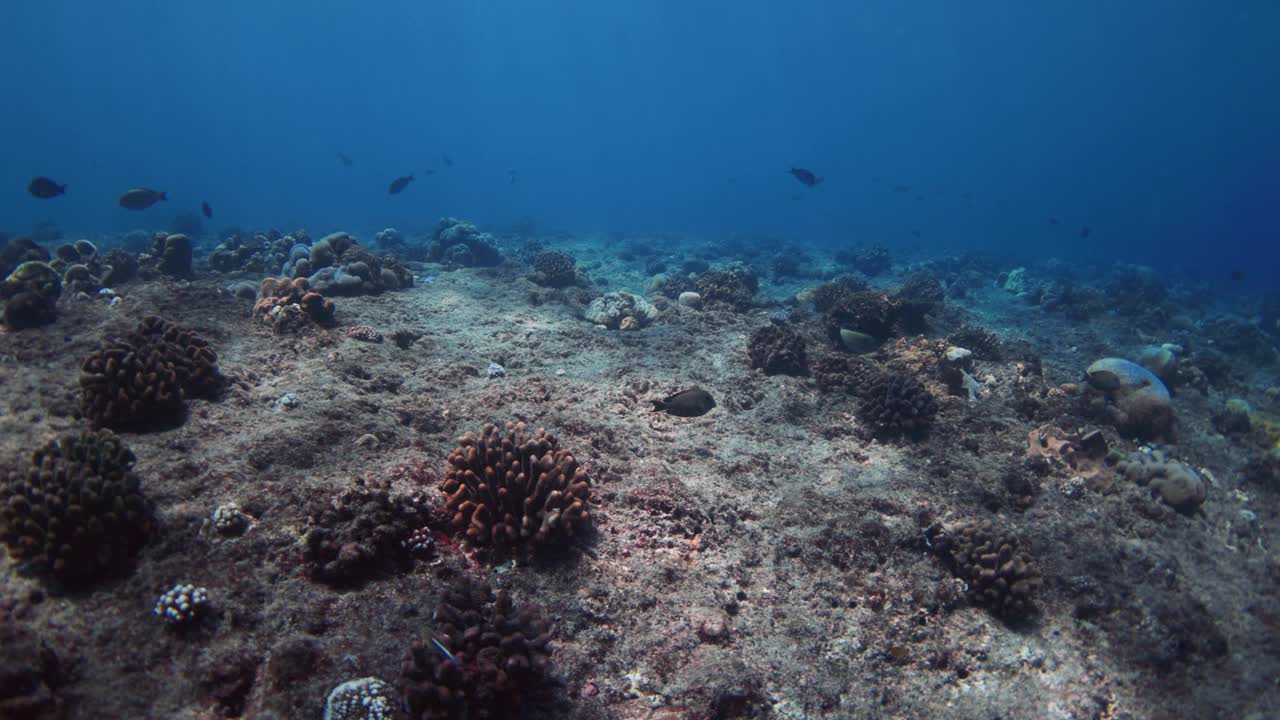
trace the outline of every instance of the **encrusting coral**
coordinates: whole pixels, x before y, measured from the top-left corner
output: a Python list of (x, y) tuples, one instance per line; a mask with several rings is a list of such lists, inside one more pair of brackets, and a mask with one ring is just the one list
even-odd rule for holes
[(464, 576), (455, 586), (446, 590), (434, 614), (435, 626), (428, 640), (415, 640), (403, 663), (400, 684), (404, 689), (410, 718), (414, 720), (492, 719), (520, 717), (550, 669), (549, 637), (553, 626), (534, 608), (517, 608), (505, 590), (493, 595), (487, 586)]
[(121, 569), (145, 542), (150, 529), (150, 509), (140, 490), (140, 479), (131, 471), (136, 457), (110, 430), (64, 435), (34, 452), (28, 468), (8, 471), (0, 479), (0, 539), (16, 559), (34, 562), (69, 586), (81, 586)]
[(442, 486), (454, 528), (463, 531), (470, 542), (504, 551), (520, 548), (526, 552), (541, 544), (572, 535), (576, 527), (589, 521), (590, 480), (570, 452), (559, 448), (557, 438), (543, 430), (531, 435), (524, 423), (507, 423), (505, 435), (495, 424), (486, 424), (478, 435), (468, 432), (448, 459), (449, 467)]
[(223, 382), (217, 364), (217, 355), (203, 338), (193, 332), (155, 316), (144, 319), (134, 331), (107, 339), (82, 362), (80, 382), (82, 413), (94, 424), (112, 427), (136, 427), (169, 420), (181, 415), (187, 397), (207, 397), (215, 395)]
[(411, 540), (416, 532), (428, 525), (429, 513), (425, 500), (419, 495), (393, 495), (386, 483), (358, 481), (312, 513), (303, 542), (303, 559), (307, 573), (314, 579), (335, 586), (354, 585), (381, 572), (392, 572), (405, 569), (412, 564)]

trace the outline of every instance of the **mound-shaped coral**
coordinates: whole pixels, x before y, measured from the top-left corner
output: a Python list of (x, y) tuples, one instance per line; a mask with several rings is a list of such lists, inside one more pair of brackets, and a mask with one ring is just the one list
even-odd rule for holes
[(469, 542), (503, 551), (519, 549), (527, 553), (546, 543), (572, 535), (577, 527), (589, 521), (590, 480), (570, 452), (559, 448), (557, 438), (543, 430), (531, 435), (523, 423), (507, 423), (505, 436), (495, 424), (485, 424), (479, 435), (469, 432), (459, 439), (459, 445), (448, 459), (449, 466), (442, 488), (448, 497), (447, 506), (454, 528), (464, 531)]
[(387, 484), (357, 480), (354, 485), (344, 490), (331, 502), (312, 512), (303, 543), (303, 558), (308, 575), (319, 581), (336, 586), (356, 584), (377, 574), (406, 570), (412, 563), (411, 537), (428, 525), (430, 512), (422, 495), (393, 495)]
[(180, 278), (189, 278), (194, 276), (192, 264), (193, 258), (193, 245), (188, 235), (178, 233), (174, 234), (157, 234), (151, 253), (156, 261), (156, 269), (165, 276)]
[(838, 342), (840, 329), (845, 329), (863, 333), (880, 340), (888, 338), (893, 332), (893, 326), (899, 317), (901, 309), (899, 302), (884, 293), (876, 291), (862, 291), (845, 295), (825, 312), (824, 321), (829, 337)]
[(565, 253), (556, 251), (550, 251), (537, 254), (533, 260), (534, 273), (530, 277), (534, 283), (548, 287), (561, 288), (567, 287), (577, 284), (578, 280), (576, 265), (573, 257)]
[(549, 642), (552, 626), (535, 608), (517, 608), (505, 590), (493, 595), (487, 586), (464, 577), (455, 587), (447, 589), (433, 615), (436, 624), (427, 640), (415, 640), (403, 663), (400, 684), (404, 689), (410, 718), (414, 720), (452, 720), (466, 718), (497, 720), (522, 716), (548, 674), (550, 666)]
[(766, 375), (783, 374), (801, 376), (808, 375), (806, 352), (806, 344), (803, 337), (789, 328), (776, 324), (771, 324), (755, 330), (749, 338), (747, 350), (750, 366), (756, 369), (762, 369)]
[(334, 295), (378, 294), (384, 291), (413, 287), (413, 274), (392, 256), (379, 256), (361, 247), (356, 239), (348, 233), (340, 232), (325, 236), (311, 247), (309, 257), (296, 257), (291, 250), (292, 265), (286, 264), (286, 268), (294, 278), (309, 274), (309, 284), (318, 292)]
[(1157, 439), (1165, 437), (1173, 431), (1174, 414), (1168, 389), (1156, 375), (1140, 365), (1118, 358), (1104, 358), (1092, 363), (1086, 371), (1089, 385), (1105, 394), (1105, 404), (1100, 407), (1106, 417), (1124, 434), (1144, 439)]
[(34, 562), (69, 586), (79, 586), (123, 569), (145, 541), (150, 528), (149, 508), (139, 488), (139, 478), (131, 471), (136, 456), (109, 430), (64, 435), (34, 452), (28, 468), (8, 471), (0, 480), (0, 539), (16, 559)]
[(1038, 566), (1031, 554), (1021, 547), (1018, 538), (1006, 531), (998, 529), (990, 522), (985, 520), (968, 523), (947, 532), (937, 526), (930, 528), (927, 535), (933, 549), (948, 562), (955, 575), (967, 583), (970, 602), (982, 605), (1003, 616), (1018, 616), (1031, 611), (1034, 596), (1041, 583)]
[[(657, 318), (658, 309), (643, 297), (626, 292), (611, 292), (593, 300), (584, 311), (584, 317), (591, 322), (612, 329), (633, 329), (647, 325)], [(633, 322), (634, 327), (624, 327), (624, 323), (630, 326)], [(632, 323), (627, 323), (630, 318)]]
[(1117, 471), (1126, 478), (1148, 488), (1153, 495), (1180, 512), (1187, 514), (1193, 513), (1206, 500), (1207, 486), (1203, 478), (1189, 465), (1172, 459), (1159, 450), (1147, 452), (1139, 451), (1131, 454), (1116, 466)]
[(842, 251), (836, 255), (837, 262), (850, 265), (855, 269), (869, 277), (874, 277), (889, 270), (892, 264), (891, 256), (887, 248), (881, 245), (866, 247), (851, 251)]
[(290, 235), (282, 235), (278, 230), (272, 229), (259, 233), (234, 232), (225, 237), (222, 241), (209, 255), (208, 262), (211, 269), (225, 273), (241, 271), (273, 275), (279, 273), (292, 276), (293, 264), (300, 258), (308, 258), (310, 251), (310, 239), (302, 229)]
[(216, 393), (223, 381), (217, 366), (217, 355), (203, 338), (193, 332), (152, 315), (144, 319), (134, 332), (106, 339), (101, 346), (84, 360), (80, 379), (82, 412), (92, 423), (112, 427), (137, 427), (172, 421), (181, 415), (187, 397), (209, 397)]
[(861, 417), (872, 427), (876, 434), (888, 436), (904, 435), (919, 436), (927, 430), (937, 410), (936, 403), (931, 393), (909, 373), (898, 371), (890, 371), (876, 378), (865, 392), (864, 401), (860, 409)]
[(311, 289), (307, 278), (265, 278), (262, 283), (254, 308), (254, 317), (270, 324), (277, 335), (296, 331), (309, 324), (331, 325), (334, 321), (335, 304)]
[(62, 291), (62, 282), (58, 273), (50, 264), (39, 261), (29, 260), (17, 266), (0, 285), (0, 301), (4, 301), (3, 324), (14, 330), (31, 328), (54, 322), (56, 318), (56, 303)]
[(704, 272), (695, 283), (695, 289), (707, 305), (723, 305), (739, 311), (747, 310), (753, 305), (755, 293), (758, 289), (758, 279), (752, 271), (744, 267), (737, 266), (726, 269), (715, 269)]
[(431, 262), (441, 263), (451, 268), (464, 267), (481, 267), (498, 265), (502, 259), (492, 236), (481, 232), (472, 224), (453, 218), (442, 218), (438, 223), (428, 248), (427, 259)]
[(916, 332), (923, 330), (926, 324), (926, 315), (942, 307), (945, 299), (945, 289), (937, 279), (930, 274), (918, 273), (909, 277), (903, 285), (894, 295), (894, 300), (899, 304), (899, 321), (906, 330)]

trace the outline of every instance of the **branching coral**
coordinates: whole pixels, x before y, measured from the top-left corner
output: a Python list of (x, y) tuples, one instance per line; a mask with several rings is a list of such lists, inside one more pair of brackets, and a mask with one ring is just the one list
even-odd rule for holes
[(81, 384), (81, 410), (93, 423), (114, 427), (135, 426), (170, 420), (181, 414), (186, 397), (207, 397), (216, 393), (223, 381), (217, 366), (217, 355), (203, 338), (193, 332), (152, 315), (144, 319), (134, 332), (105, 340), (100, 348), (89, 355), (82, 364)]
[(122, 568), (144, 543), (150, 528), (149, 508), (139, 489), (139, 478), (131, 471), (136, 456), (110, 430), (65, 435), (34, 452), (28, 468), (7, 472), (0, 480), (0, 539), (17, 559), (35, 562), (69, 585), (82, 585)]
[(550, 666), (549, 640), (553, 626), (533, 608), (517, 608), (504, 590), (494, 596), (486, 585), (464, 578), (454, 587), (446, 590), (435, 612), (435, 630), (427, 640), (415, 640), (403, 663), (400, 684), (404, 689), (410, 717), (414, 720), (496, 719), (520, 717), (546, 676)]
[(927, 429), (936, 413), (937, 407), (933, 397), (923, 385), (908, 373), (892, 370), (875, 379), (867, 390), (861, 412), (863, 419), (871, 425), (878, 435), (919, 435)]
[(576, 527), (589, 521), (590, 480), (570, 452), (559, 448), (557, 438), (543, 430), (531, 435), (523, 423), (507, 423), (505, 436), (496, 425), (486, 424), (478, 435), (468, 432), (448, 459), (449, 466), (443, 485), (454, 527), (464, 531), (470, 542), (504, 551), (520, 548), (527, 552), (539, 545), (573, 534)]
[(990, 521), (975, 521), (958, 527), (948, 532), (937, 526), (929, 529), (927, 536), (934, 550), (948, 562), (956, 576), (967, 582), (970, 601), (985, 606), (1000, 615), (1015, 616), (1027, 613), (1032, 609), (1032, 600), (1041, 583), (1039, 569), (1033, 557), (1021, 547), (1018, 539), (1009, 532), (997, 529)]
[(787, 328), (773, 324), (758, 329), (749, 337), (747, 351), (751, 368), (761, 369), (768, 375), (783, 374), (801, 376), (808, 374), (805, 341), (799, 334)]
[(563, 288), (576, 284), (578, 279), (576, 265), (573, 257), (565, 253), (556, 251), (549, 251), (538, 254), (533, 260), (534, 272), (531, 278), (534, 283), (548, 287)]

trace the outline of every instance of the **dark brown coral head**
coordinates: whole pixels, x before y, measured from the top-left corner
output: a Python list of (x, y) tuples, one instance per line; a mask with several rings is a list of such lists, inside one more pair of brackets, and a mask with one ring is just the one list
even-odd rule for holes
[(449, 466), (442, 486), (454, 528), (464, 531), (469, 542), (505, 551), (519, 547), (527, 551), (541, 544), (572, 535), (576, 527), (589, 522), (590, 481), (571, 453), (558, 447), (558, 439), (543, 429), (531, 434), (523, 423), (507, 423), (505, 435), (495, 424), (486, 424), (479, 434), (468, 432), (448, 459)]

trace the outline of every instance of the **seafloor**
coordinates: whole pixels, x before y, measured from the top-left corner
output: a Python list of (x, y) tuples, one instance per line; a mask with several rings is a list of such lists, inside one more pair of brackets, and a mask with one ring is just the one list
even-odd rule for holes
[[(27, 473), (33, 451), (62, 435), (117, 424), (149, 507), (144, 541), (122, 566), (70, 583), (41, 554), (12, 544), (0, 551), (0, 716), (8, 718), (321, 718), (331, 689), (348, 680), (377, 677), (391, 706), (411, 699), (420, 718), (1273, 718), (1280, 707), (1280, 374), (1266, 307), (1245, 292), (1190, 284), (1143, 267), (1016, 263), (982, 256), (890, 257), (874, 249), (808, 253), (783, 243), (702, 241), (678, 237), (576, 237), (525, 228), (486, 239), (502, 257), (486, 268), (464, 253), (412, 252), (434, 240), (380, 241), (406, 261), (413, 287), (330, 295), (337, 313), (330, 324), (300, 316), (275, 328), (240, 281), (262, 282), (263, 268), (206, 259), (218, 239), (196, 244), (193, 268), (165, 266), (163, 243), (136, 251), (141, 270), (107, 294), (64, 289), (56, 303), (56, 321), (0, 332), (0, 461), (10, 483), (9, 539), (22, 535), (12, 489)], [(590, 478), (588, 517), (570, 538), (517, 538), (509, 551), (470, 543), (447, 512), (442, 488), (459, 437), (488, 423), (547, 428)], [(84, 403), (81, 365), (107, 338), (124, 337), (146, 316), (159, 316), (199, 335), (215, 350), (222, 384), (164, 423), (105, 421)], [(524, 616), (480, 630), (499, 639), (458, 664), (449, 701), (424, 699), (421, 680), (404, 671), (413, 641), (458, 643), (439, 611), (446, 588), (465, 588), (467, 577), (508, 592), (517, 607), (537, 607), (550, 628), (546, 643), (516, 627)], [(1102, 357), (1137, 359), (1146, 353), (1173, 396), (1149, 419), (1085, 370)], [(618, 330), (583, 319), (589, 301), (624, 287), (649, 296), (656, 313)], [(693, 386), (707, 389), (717, 406), (704, 415), (683, 417), (655, 410), (652, 402)], [(153, 615), (158, 596), (190, 582), (208, 601), (177, 623)], [(1010, 570), (1004, 554), (985, 576), (954, 549), (968, 531), (1032, 570)], [(416, 497), (416, 546), (388, 506)], [(330, 710), (329, 718), (406, 717), (404, 708)], [(339, 558), (316, 559), (316, 537), (333, 538)], [(897, 411), (885, 377), (915, 394)], [(567, 278), (553, 279), (559, 251), (577, 260)], [(421, 653), (430, 668), (449, 665), (429, 643)], [(1146, 461), (1172, 467), (1163, 477), (1132, 469)], [(846, 325), (862, 323), (865, 336), (840, 340)], [(216, 510), (245, 522), (214, 523)]]

